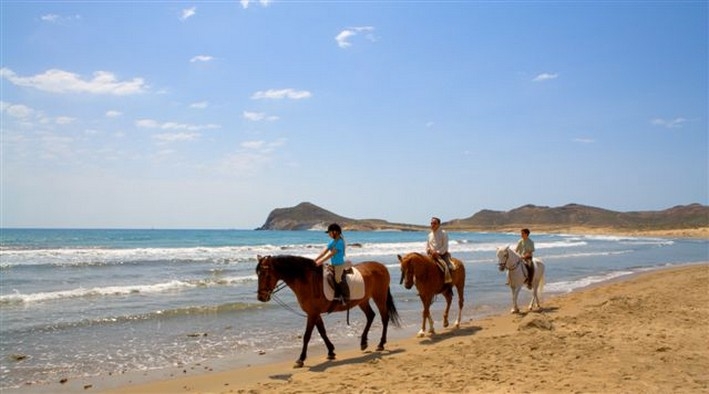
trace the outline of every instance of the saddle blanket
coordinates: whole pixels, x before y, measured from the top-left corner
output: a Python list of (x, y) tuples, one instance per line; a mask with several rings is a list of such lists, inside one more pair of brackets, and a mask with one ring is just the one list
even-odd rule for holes
[[(352, 268), (351, 272), (346, 274), (346, 281), (350, 290), (349, 299), (354, 300), (362, 299), (364, 296), (364, 280), (359, 270), (350, 264), (348, 265)], [(323, 291), (327, 300), (332, 301), (334, 298), (334, 290), (328, 282), (327, 276), (332, 274), (329, 273), (327, 265), (323, 265), (323, 276), (326, 280), (323, 280)]]

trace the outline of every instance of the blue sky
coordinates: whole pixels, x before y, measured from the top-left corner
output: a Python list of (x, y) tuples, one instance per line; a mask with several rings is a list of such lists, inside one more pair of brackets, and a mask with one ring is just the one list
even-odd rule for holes
[(255, 228), (263, 224), (271, 210), (308, 201), (346, 217), (426, 224), (433, 214), (445, 220), (468, 217), (482, 209), (509, 210), (527, 204), (554, 206), (576, 203), (620, 211), (657, 210), (690, 203), (708, 204), (708, 6), (706, 1), (545, 2), (407, 1), (1, 1), (1, 227)]

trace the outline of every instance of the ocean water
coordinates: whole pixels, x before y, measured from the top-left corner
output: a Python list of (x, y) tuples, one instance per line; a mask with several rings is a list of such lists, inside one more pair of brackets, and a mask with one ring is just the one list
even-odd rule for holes
[[(191, 365), (211, 360), (252, 360), (255, 354), (289, 352), (294, 360), (298, 357), (305, 321), (290, 290), (278, 292), (279, 302), (260, 303), (256, 298), (256, 255), (287, 254), (314, 257), (329, 239), (320, 231), (178, 230), (84, 230), (0, 229), (0, 389), (81, 377), (102, 376)], [(709, 241), (681, 239), (532, 234), (538, 251), (534, 254), (547, 264), (546, 295), (569, 292), (591, 284), (638, 272), (676, 265), (709, 261)], [(497, 270), (495, 252), (497, 247), (515, 244), (519, 235), (507, 233), (450, 232), (450, 251), (464, 262), (467, 272), (466, 295), (463, 322), (510, 308), (510, 296), (503, 273)], [(400, 272), (396, 255), (423, 250), (426, 232), (347, 232), (348, 256), (354, 263), (372, 259), (386, 264), (392, 276), (391, 290), (404, 324), (401, 329), (390, 328), (390, 338), (413, 335), (420, 327), (421, 304), (415, 292), (399, 286)], [(352, 309), (349, 327), (341, 313), (324, 316), (329, 335), (337, 347), (356, 343), (365, 321), (360, 309)], [(437, 330), (441, 330), (442, 296), (432, 307)], [(382, 328), (377, 317), (370, 333), (370, 344), (376, 345)], [(310, 345), (310, 358), (323, 343), (315, 333)], [(526, 304), (530, 298), (525, 290), (519, 300)]]

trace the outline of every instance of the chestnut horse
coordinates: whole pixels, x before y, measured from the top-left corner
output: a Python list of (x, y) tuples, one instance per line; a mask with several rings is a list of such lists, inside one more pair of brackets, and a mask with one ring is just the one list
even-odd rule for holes
[(421, 330), (417, 333), (418, 338), (424, 336), (426, 331), (426, 322), (429, 321), (429, 334), (435, 334), (434, 325), (430, 312), (430, 308), (436, 294), (443, 294), (446, 301), (446, 305), (443, 316), (443, 327), (449, 327), (448, 317), (453, 295), (453, 287), (457, 289), (458, 299), (458, 316), (454, 326), (459, 329), (464, 301), (465, 267), (459, 259), (450, 258), (455, 269), (450, 271), (452, 283), (445, 284), (444, 274), (440, 267), (431, 257), (418, 253), (410, 253), (403, 256), (397, 256), (401, 264), (402, 275), (400, 283), (404, 283), (405, 289), (411, 289), (414, 283), (418, 292), (423, 305), (423, 320)]
[(386, 342), (388, 322), (400, 328), (400, 320), (389, 288), (390, 280), (389, 272), (383, 264), (373, 261), (359, 263), (354, 266), (361, 274), (364, 280), (364, 297), (360, 299), (350, 299), (346, 304), (327, 300), (323, 292), (323, 269), (315, 264), (314, 260), (304, 257), (284, 255), (280, 256), (258, 256), (256, 271), (258, 278), (258, 301), (268, 302), (276, 289), (277, 283), (281, 280), (295, 293), (298, 303), (307, 316), (307, 321), (301, 354), (293, 367), (302, 367), (307, 356), (307, 348), (314, 327), (316, 327), (328, 350), (327, 360), (335, 360), (334, 346), (327, 336), (321, 314), (347, 310), (358, 305), (368, 319), (361, 337), (361, 351), (368, 347), (368, 332), (376, 315), (368, 300), (373, 299), (381, 315), (382, 327), (382, 335), (376, 351), (382, 351)]

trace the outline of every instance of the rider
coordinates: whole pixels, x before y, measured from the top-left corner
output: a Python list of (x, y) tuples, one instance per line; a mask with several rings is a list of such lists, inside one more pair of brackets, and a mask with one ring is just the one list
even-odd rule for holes
[(341, 298), (342, 304), (346, 303), (349, 297), (349, 289), (346, 283), (344, 274), (345, 266), (345, 241), (342, 235), (342, 228), (336, 223), (331, 223), (327, 229), (327, 233), (332, 239), (324, 249), (320, 253), (315, 260), (316, 265), (320, 266), (330, 258), (330, 263), (334, 269), (334, 277), (335, 283), (334, 287), (335, 293), (335, 298)]
[(436, 217), (432, 217), (430, 222), (431, 230), (428, 235), (428, 239), (426, 249), (427, 254), (433, 258), (436, 261), (440, 262), (444, 269), (445, 281), (446, 284), (452, 283), (450, 271), (453, 267), (450, 260), (451, 257), (448, 251), (448, 236), (446, 231), (441, 228), (441, 223), (440, 219)]
[(526, 267), (527, 267), (528, 274), (526, 279), (526, 283), (529, 289), (533, 288), (532, 287), (532, 281), (534, 273), (533, 257), (533, 253), (535, 250), (534, 243), (529, 237), (531, 231), (527, 228), (523, 228), (521, 231), (521, 239), (519, 240), (515, 250), (522, 258)]

